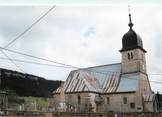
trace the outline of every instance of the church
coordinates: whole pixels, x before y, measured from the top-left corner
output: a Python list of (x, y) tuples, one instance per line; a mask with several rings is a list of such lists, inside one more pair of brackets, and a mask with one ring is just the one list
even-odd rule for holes
[(68, 112), (157, 112), (157, 100), (156, 95), (152, 92), (146, 69), (146, 61), (145, 57), (146, 51), (143, 46), (142, 38), (133, 30), (133, 24), (131, 18), (131, 14), (129, 14), (129, 30), (122, 38), (122, 47), (119, 51), (121, 55), (121, 63), (110, 64), (92, 67), (74, 70), (75, 71), (71, 71), (67, 79), (58, 89), (53, 92), (53, 102), (55, 106), (55, 111)]

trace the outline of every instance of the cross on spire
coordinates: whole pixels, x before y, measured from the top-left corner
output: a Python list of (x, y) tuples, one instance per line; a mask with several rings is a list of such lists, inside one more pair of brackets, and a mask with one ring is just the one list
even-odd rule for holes
[(130, 10), (130, 5), (128, 5), (129, 18), (129, 22), (128, 26), (129, 26), (131, 30), (133, 26), (133, 25), (131, 17), (131, 12), (130, 14), (131, 8)]

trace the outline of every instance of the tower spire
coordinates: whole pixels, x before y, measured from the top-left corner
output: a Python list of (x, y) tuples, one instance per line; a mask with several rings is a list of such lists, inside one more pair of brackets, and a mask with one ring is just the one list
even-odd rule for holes
[(129, 26), (131, 30), (133, 26), (133, 25), (131, 17), (130, 8), (129, 4), (128, 6), (129, 16), (129, 22), (128, 26)]

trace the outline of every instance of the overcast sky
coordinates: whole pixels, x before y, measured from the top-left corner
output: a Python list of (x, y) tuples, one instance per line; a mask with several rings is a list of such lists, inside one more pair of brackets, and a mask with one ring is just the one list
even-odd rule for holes
[[(24, 34), (21, 38), (7, 48), (36, 56), (46, 58), (51, 60), (68, 64), (78, 67), (88, 67), (92, 66), (108, 64), (117, 63), (121, 62), (121, 55), (119, 51), (122, 45), (122, 36), (129, 30), (128, 25), (128, 4), (114, 4), (109, 5), (70, 5), (57, 5), (55, 9), (51, 12), (28, 32)], [(147, 51), (146, 55), (147, 65), (147, 70), (151, 81), (157, 81), (162, 82), (162, 66), (161, 62), (162, 58), (162, 50), (161, 52), (162, 44), (162, 6), (157, 4), (143, 4), (139, 5), (132, 5), (131, 10), (133, 23), (134, 23), (133, 29), (140, 35), (143, 41), (144, 47)], [(52, 6), (0, 6), (0, 46), (3, 47), (16, 37), (33, 23), (37, 19)], [(72, 69), (53, 67), (36, 65), (16, 62), (17, 65), (27, 73), (28, 73), (44, 77), (48, 79), (57, 80), (66, 80), (69, 73)], [(12, 53), (6, 52), (11, 58), (39, 62), (44, 63), (48, 62), (38, 60), (23, 56), (17, 55)], [(10, 61), (4, 60), (0, 60), (0, 67), (14, 70), (19, 71)], [(154, 83), (152, 82), (151, 84), (153, 91), (162, 90), (162, 84)], [(1, 52), (0, 57), (5, 57)]]

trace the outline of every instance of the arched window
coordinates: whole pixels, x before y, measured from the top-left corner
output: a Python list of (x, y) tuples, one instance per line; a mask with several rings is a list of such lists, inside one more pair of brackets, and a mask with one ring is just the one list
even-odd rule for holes
[(124, 97), (123, 100), (123, 104), (127, 104), (127, 97)]
[(110, 104), (110, 99), (111, 98), (107, 97), (107, 104)]
[(131, 51), (131, 59), (133, 59), (133, 53)]
[(92, 110), (93, 108), (91, 103), (90, 102), (88, 112), (92, 112)]
[(130, 61), (130, 54), (128, 52), (128, 58)]
[(78, 97), (78, 104), (81, 104), (81, 98), (79, 94)]

